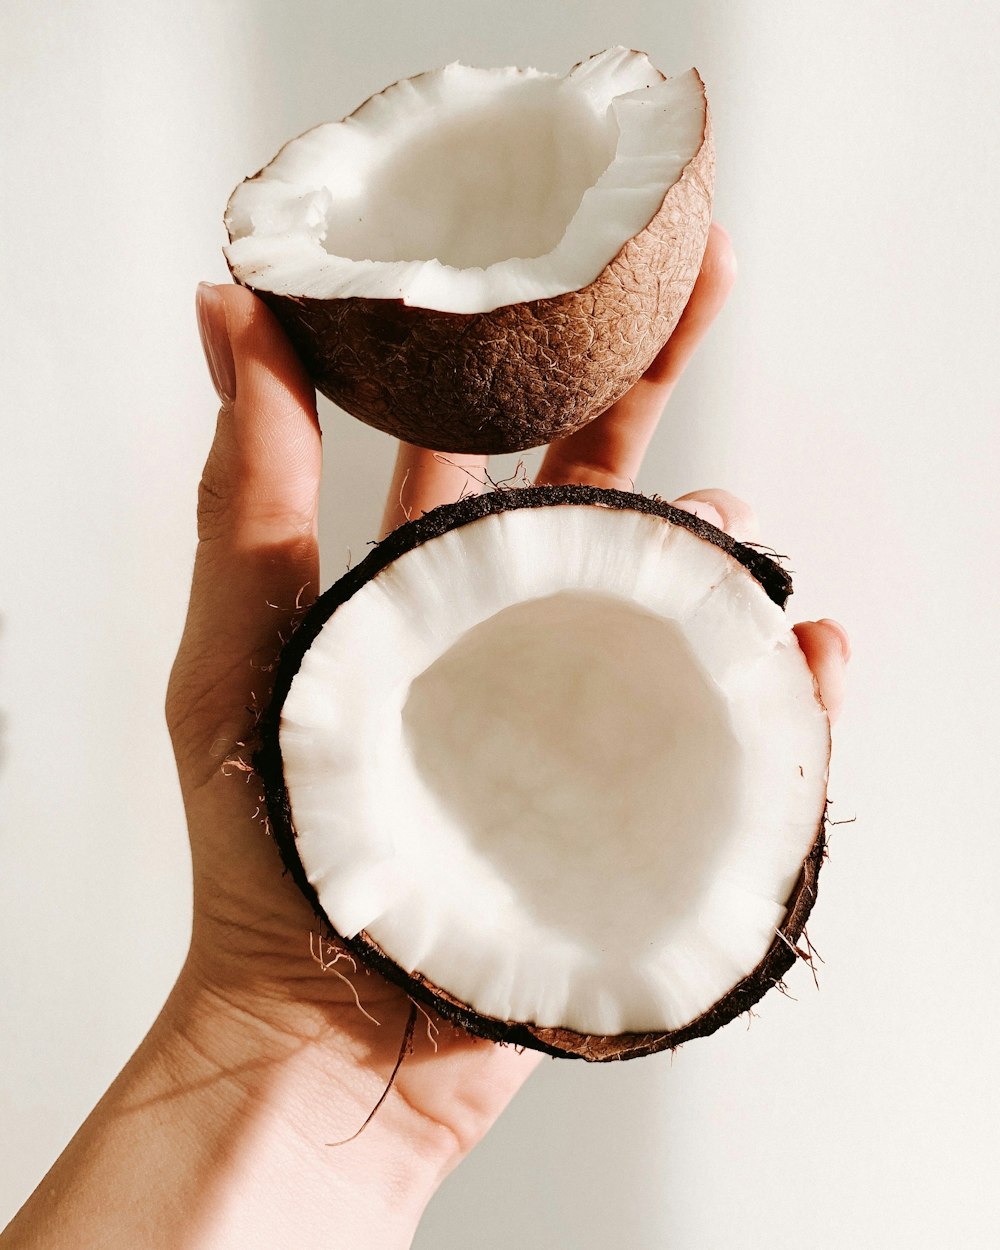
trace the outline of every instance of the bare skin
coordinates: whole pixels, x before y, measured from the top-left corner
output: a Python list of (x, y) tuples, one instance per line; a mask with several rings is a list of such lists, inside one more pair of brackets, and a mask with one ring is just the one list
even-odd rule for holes
[[(442, 1179), (479, 1141), (538, 1063), (538, 1056), (476, 1040), (441, 1021), (419, 1016), (412, 1048), (378, 1114), (358, 1137), (340, 1146), (367, 1118), (395, 1064), (412, 1005), (402, 992), (324, 945), (320, 966), (313, 914), (281, 869), (259, 820), (260, 790), (245, 763), (254, 707), (268, 699), (270, 665), (297, 615), (320, 591), (316, 520), (322, 451), (313, 390), (270, 312), (245, 289), (223, 286), (202, 288), (200, 309), (207, 354), (221, 403), (215, 440), (205, 466), (199, 502), (199, 537), (188, 619), (169, 685), (166, 709), (188, 818), (195, 884), (191, 950), (173, 992), (147, 1038), (1, 1239), (2, 1250), (161, 1247), (177, 1250), (309, 1244), (391, 1247), (409, 1246), (421, 1212)], [(548, 450), (537, 480), (630, 486), (671, 390), (728, 295), (735, 273), (729, 237), (713, 226), (699, 282), (672, 340), (637, 386), (597, 422)], [(480, 457), (447, 458), (401, 444), (386, 509), (386, 528), (458, 495), (486, 465)], [(826, 619), (795, 627), (831, 716), (839, 711), (849, 644), (841, 626)], [(756, 538), (756, 522), (748, 506), (721, 490), (698, 490), (677, 502), (742, 538)]]

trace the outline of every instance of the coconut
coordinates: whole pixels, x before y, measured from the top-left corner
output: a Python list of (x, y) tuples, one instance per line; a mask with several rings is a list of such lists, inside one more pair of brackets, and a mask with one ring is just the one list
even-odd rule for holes
[(616, 47), (579, 64), (564, 76), (527, 69), (478, 69), (458, 63), (393, 84), (342, 121), (319, 126), (287, 144), (267, 166), (236, 188), (227, 207), (227, 259), (234, 278), (258, 293), (275, 311), (320, 391), (359, 419), (408, 442), (440, 451), (496, 453), (529, 448), (571, 433), (602, 413), (641, 377), (671, 333), (693, 288), (707, 240), (714, 178), (714, 151), (703, 83), (695, 70), (667, 80), (642, 53)]
[(423, 1004), (480, 1036), (564, 1056), (605, 1061), (645, 1055), (712, 1032), (751, 1007), (794, 963), (823, 855), (830, 726), (814, 680), (783, 611), (792, 583), (780, 565), (701, 520), (657, 499), (590, 487), (528, 487), (495, 491), (438, 508), (396, 530), (315, 602), (283, 652), (255, 763), (265, 786), (271, 826), (285, 863), (332, 936)]

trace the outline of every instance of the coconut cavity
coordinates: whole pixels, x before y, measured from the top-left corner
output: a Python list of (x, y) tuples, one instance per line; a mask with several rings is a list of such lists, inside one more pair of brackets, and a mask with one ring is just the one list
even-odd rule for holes
[(532, 921), (570, 938), (588, 958), (629, 958), (637, 943), (670, 931), (689, 897), (703, 893), (715, 867), (723, 831), (732, 825), (739, 751), (721, 692), (713, 688), (678, 625), (620, 599), (591, 592), (563, 591), (506, 608), (471, 629), (412, 683), (402, 712), (404, 740), (420, 783), (445, 820), (428, 821), (427, 837), (462, 840), (463, 847), (441, 846), (442, 860), (469, 850)]
[(522, 69), (481, 69), (455, 64), (395, 84), (369, 100), (344, 121), (320, 126), (286, 145), (272, 163), (235, 190), (225, 215), (231, 242), (225, 253), (237, 279), (263, 292), (326, 300), (349, 297), (400, 299), (406, 304), (453, 313), (475, 313), (577, 290), (593, 281), (631, 238), (646, 226), (705, 139), (705, 104), (702, 83), (694, 71), (666, 81), (643, 54), (617, 47), (590, 59), (563, 76)]
[[(745, 986), (766, 962), (822, 824), (829, 745), (828, 723), (806, 664), (782, 612), (752, 572), (768, 562), (681, 513), (612, 492), (531, 490), (491, 504), (471, 500), (428, 516), (389, 539), (401, 547), (393, 560), (380, 550), (318, 602), (286, 660), (278, 685), (281, 794), (270, 802), (279, 840), (294, 872), (336, 932), (377, 953), (380, 968), (429, 997), (461, 1006), (465, 1023), (487, 1022), (487, 1036), (518, 1036), (508, 1025), (589, 1035), (677, 1034), (742, 987), (732, 1014), (748, 1005)], [(752, 1002), (772, 983), (761, 977)]]
[[(425, 106), (418, 126), (408, 117), (408, 138), (391, 134), (373, 168), (359, 205), (331, 197), (326, 214), (325, 251), (358, 261), (436, 260), (452, 268), (484, 268), (517, 257), (533, 259), (552, 251), (563, 237), (584, 196), (613, 160), (618, 136), (582, 92), (561, 90), (562, 79), (514, 76), (490, 80), (485, 73), (452, 66), (433, 106)], [(446, 86), (471, 77), (476, 87), (449, 109)], [(424, 79), (416, 79), (412, 91), (424, 100), (431, 89)]]

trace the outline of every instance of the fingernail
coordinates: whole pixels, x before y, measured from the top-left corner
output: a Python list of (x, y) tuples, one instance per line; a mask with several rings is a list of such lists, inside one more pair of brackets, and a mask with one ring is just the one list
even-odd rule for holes
[(692, 514), (720, 529), (724, 528), (724, 519), (719, 511), (712, 505), (704, 501), (689, 499), (675, 502), (674, 506)]
[(236, 377), (234, 360), (227, 328), (224, 303), (216, 286), (207, 282), (200, 282), (197, 288), (196, 309), (200, 338), (213, 384), (222, 404), (232, 403), (236, 396)]
[(830, 618), (822, 618), (818, 623), (825, 626), (831, 630), (837, 635), (840, 645), (843, 658), (845, 662), (850, 661), (852, 653), (851, 643), (846, 629), (838, 622)]

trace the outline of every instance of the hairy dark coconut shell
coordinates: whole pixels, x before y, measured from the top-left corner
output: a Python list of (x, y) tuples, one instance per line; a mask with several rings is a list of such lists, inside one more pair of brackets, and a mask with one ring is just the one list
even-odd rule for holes
[(739, 543), (712, 525), (661, 500), (620, 491), (584, 486), (548, 486), (498, 490), (437, 508), (395, 530), (315, 602), (280, 656), (272, 700), (260, 724), (260, 744), (253, 761), (263, 782), (272, 832), (286, 867), (332, 937), (419, 1002), (472, 1033), (493, 1041), (527, 1047), (555, 1056), (593, 1061), (624, 1060), (673, 1048), (693, 1038), (707, 1036), (753, 1007), (804, 954), (797, 946), (816, 898), (818, 874), (825, 856), (825, 808), (818, 818), (816, 836), (788, 902), (784, 923), (762, 961), (708, 1010), (681, 1028), (668, 1032), (599, 1036), (483, 1016), (416, 971), (412, 975), (392, 961), (364, 930), (351, 939), (343, 939), (330, 924), (298, 855), (288, 792), (285, 786), (279, 738), (280, 711), (305, 654), (331, 614), (396, 558), (437, 536), (491, 514), (519, 508), (536, 508), (559, 504), (596, 505), (657, 515), (717, 545), (746, 568), (773, 602), (783, 608), (793, 589), (787, 572), (755, 548)]
[(322, 300), (258, 291), (283, 325), (319, 391), (355, 417), (406, 442), (444, 452), (502, 453), (534, 447), (568, 435), (600, 415), (640, 378), (674, 330), (698, 276), (711, 222), (715, 155), (708, 107), (701, 146), (646, 227), (630, 239), (592, 283), (575, 292), (471, 314), (441, 312), (408, 305), (399, 300), (354, 297)]

